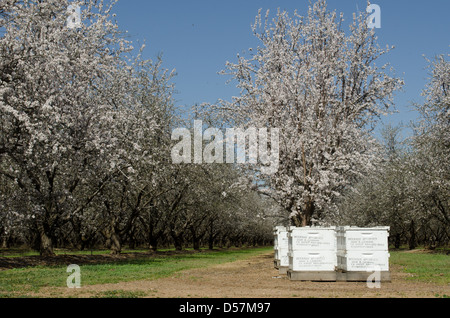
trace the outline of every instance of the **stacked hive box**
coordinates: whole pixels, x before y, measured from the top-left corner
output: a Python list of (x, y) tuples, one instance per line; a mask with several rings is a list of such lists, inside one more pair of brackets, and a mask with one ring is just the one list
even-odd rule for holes
[(288, 229), (289, 249), (289, 269), (287, 273), (289, 278), (293, 280), (328, 281), (336, 281), (337, 251), (337, 245), (336, 228), (302, 227), (303, 228), (292, 227)]
[(342, 280), (351, 281), (365, 281), (374, 272), (379, 272), (381, 281), (390, 281), (388, 243), (389, 227), (360, 228), (356, 227), (339, 227), (337, 233), (337, 250), (338, 269), (343, 276)]
[(279, 274), (286, 274), (289, 265), (288, 252), (288, 233), (286, 227), (281, 226), (277, 226), (274, 230), (274, 244), (275, 254), (274, 267), (279, 270)]

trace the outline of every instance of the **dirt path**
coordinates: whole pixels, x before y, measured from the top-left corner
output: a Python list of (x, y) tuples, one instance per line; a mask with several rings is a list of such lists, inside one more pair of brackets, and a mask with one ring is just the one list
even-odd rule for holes
[(101, 285), (85, 286), (78, 290), (71, 290), (66, 288), (56, 289), (41, 289), (40, 296), (51, 295), (57, 295), (65, 297), (89, 297), (103, 295), (108, 292), (119, 291), (123, 293), (137, 293), (146, 297), (175, 298), (173, 297), (192, 298), (281, 298), (304, 297), (327, 298), (372, 298), (379, 297), (383, 298), (390, 297), (427, 298), (445, 294), (450, 296), (450, 287), (428, 283), (407, 281), (408, 274), (402, 272), (400, 267), (391, 267), (392, 283), (382, 283), (380, 289), (369, 289), (365, 283), (355, 282), (305, 282), (291, 281), (284, 275), (279, 275), (277, 270), (273, 269), (273, 252), (248, 259), (214, 266), (206, 268), (186, 270), (178, 273), (174, 276), (151, 281), (140, 281)]

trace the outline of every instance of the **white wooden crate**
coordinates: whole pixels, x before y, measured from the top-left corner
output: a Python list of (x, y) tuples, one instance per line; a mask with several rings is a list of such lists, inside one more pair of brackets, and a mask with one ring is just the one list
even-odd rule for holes
[(334, 271), (337, 266), (337, 257), (335, 251), (297, 251), (290, 251), (288, 255), (289, 255), (289, 270), (294, 271)]
[(390, 254), (386, 251), (349, 251), (343, 252), (339, 251), (337, 255), (338, 268), (345, 271), (373, 271), (377, 270), (382, 271), (389, 271), (389, 260)]
[(286, 228), (282, 226), (276, 226), (274, 230), (274, 248), (275, 250), (279, 248), (288, 248), (288, 233)]
[(286, 248), (281, 248), (277, 250), (275, 250), (275, 259), (280, 261), (280, 266), (289, 266), (288, 249)]
[(294, 227), (289, 229), (289, 233), (288, 237), (289, 241), (289, 249), (292, 251), (300, 250), (303, 251), (336, 251), (337, 245), (336, 228), (332, 227), (332, 228), (304, 227), (300, 228)]
[(362, 228), (352, 227), (339, 227), (337, 233), (337, 249), (340, 251), (388, 251), (388, 247), (389, 227)]
[(277, 236), (274, 241), (274, 248), (276, 249), (280, 248), (284, 248), (288, 249), (289, 245), (288, 238), (288, 232), (280, 232)]

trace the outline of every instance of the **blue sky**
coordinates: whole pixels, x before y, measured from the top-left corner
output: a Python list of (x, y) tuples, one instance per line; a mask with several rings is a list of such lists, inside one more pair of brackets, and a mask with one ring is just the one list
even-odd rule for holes
[[(259, 44), (251, 32), (251, 27), (259, 8), (268, 9), (275, 13), (278, 8), (293, 13), (296, 9), (301, 15), (305, 15), (310, 0), (167, 0), (163, 1), (145, 0), (120, 0), (114, 9), (120, 28), (129, 32), (133, 41), (146, 42), (145, 58), (154, 58), (159, 53), (163, 54), (164, 68), (176, 69), (178, 75), (174, 80), (177, 91), (176, 99), (179, 106), (189, 106), (195, 103), (209, 102), (214, 104), (219, 98), (228, 100), (239, 91), (232, 85), (227, 85), (228, 77), (216, 74), (224, 69), (226, 61), (236, 61), (236, 54), (244, 51)], [(404, 91), (396, 94), (395, 103), (399, 113), (383, 119), (383, 122), (396, 124), (400, 122), (406, 124), (418, 116), (412, 109), (411, 102), (422, 102), (421, 92), (428, 78), (427, 63), (423, 56), (433, 58), (436, 54), (449, 54), (450, 36), (450, 20), (448, 16), (450, 9), (450, 0), (431, 0), (427, 1), (409, 0), (372, 0), (371, 2), (380, 6), (382, 25), (377, 31), (380, 46), (395, 45), (396, 49), (390, 52), (386, 59), (395, 69), (398, 76), (405, 80)], [(366, 9), (367, 0), (328, 0), (329, 9), (344, 13), (347, 22), (351, 23), (353, 11)]]

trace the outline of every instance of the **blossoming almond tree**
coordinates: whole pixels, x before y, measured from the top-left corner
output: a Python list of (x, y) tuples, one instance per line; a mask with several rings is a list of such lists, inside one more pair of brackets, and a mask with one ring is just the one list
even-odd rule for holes
[[(414, 179), (409, 185), (415, 205), (413, 210), (418, 211), (420, 216), (431, 223), (433, 221), (438, 224), (436, 234), (440, 229), (448, 241), (449, 238), (450, 220), (449, 210), (450, 201), (449, 197), (450, 191), (450, 67), (449, 54), (437, 56), (433, 61), (428, 61), (431, 75), (428, 83), (422, 94), (425, 98), (425, 102), (421, 105), (415, 105), (421, 116), (420, 121), (415, 128), (415, 133), (412, 139), (413, 153), (408, 163), (408, 167), (412, 172)], [(437, 237), (434, 233), (430, 237)]]
[(343, 16), (329, 11), (325, 0), (319, 0), (309, 8), (308, 14), (304, 17), (296, 13), (291, 18), (287, 12), (278, 12), (274, 20), (269, 20), (269, 11), (264, 19), (259, 12), (252, 30), (262, 45), (255, 49), (251, 49), (251, 58), (238, 56), (238, 63), (227, 63), (227, 70), (222, 73), (232, 75), (242, 92), (230, 102), (222, 101), (219, 106), (234, 122), (244, 126), (280, 128), (280, 159), (278, 172), (265, 178), (271, 190), (271, 195), (291, 213), (293, 223), (298, 226), (306, 226), (321, 218), (321, 213), (332, 213), (334, 199), (357, 177), (371, 166), (371, 162), (376, 159), (375, 144), (370, 132), (379, 117), (387, 112), (392, 105), (393, 92), (401, 87), (403, 81), (388, 74), (388, 65), (376, 65), (377, 58), (388, 52), (390, 48), (382, 49), (378, 46), (375, 31), (368, 28), (366, 14), (354, 15), (348, 34), (344, 31)]
[(39, 233), (41, 255), (53, 255), (52, 237), (59, 222), (83, 211), (113, 176), (119, 172), (126, 152), (119, 134), (128, 117), (126, 111), (119, 111), (139, 104), (128, 91), (134, 82), (131, 69), (124, 58), (132, 49), (130, 43), (126, 41), (111, 18), (112, 5), (107, 6), (101, 1), (88, 0), (83, 2), (82, 18), (83, 24), (75, 28), (67, 28), (69, 0), (25, 0), (21, 1), (2, 1), (0, 24), (5, 31), (0, 40), (0, 112), (1, 122), (0, 153), (1, 162), (0, 173), (15, 182), (17, 197), (10, 200), (25, 198), (28, 204), (25, 212), (34, 220)]
[(120, 174), (106, 187), (97, 201), (101, 201), (97, 211), (104, 210), (102, 231), (109, 243), (111, 252), (116, 254), (121, 252), (122, 238), (129, 236), (131, 230), (147, 211), (153, 206), (158, 196), (166, 191), (161, 179), (167, 178), (171, 168), (168, 164), (171, 143), (169, 131), (174, 119), (173, 86), (170, 81), (174, 73), (161, 68), (162, 62), (160, 57), (156, 63), (149, 60), (142, 60), (138, 57), (132, 66), (137, 73), (135, 86), (129, 88), (129, 92), (133, 94), (137, 103), (119, 112), (122, 117), (121, 126), (118, 130), (121, 152), (114, 163), (120, 170)]
[(422, 94), (425, 100), (423, 104), (414, 105), (421, 115), (413, 125), (413, 135), (403, 140), (399, 140), (401, 127), (386, 126), (382, 132), (385, 143), (385, 158), (378, 168), (376, 172), (364, 178), (355, 186), (354, 190), (344, 196), (340, 206), (340, 215), (346, 224), (361, 226), (371, 226), (382, 223), (390, 226), (390, 235), (396, 248), (405, 243), (413, 250), (418, 244), (433, 248), (447, 244), (450, 239), (449, 195), (450, 191), (450, 114), (449, 110), (450, 72), (450, 63), (444, 54), (430, 61), (430, 79)]

